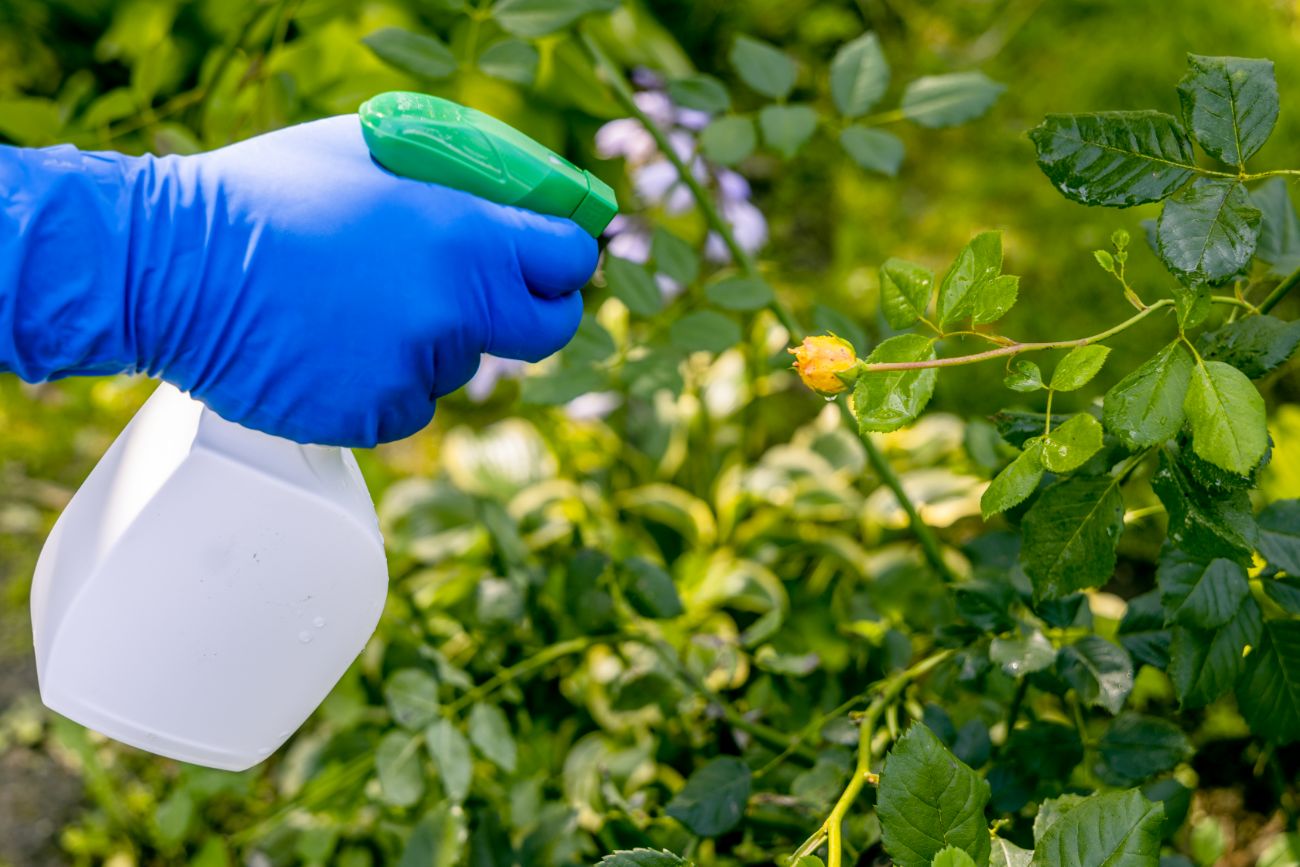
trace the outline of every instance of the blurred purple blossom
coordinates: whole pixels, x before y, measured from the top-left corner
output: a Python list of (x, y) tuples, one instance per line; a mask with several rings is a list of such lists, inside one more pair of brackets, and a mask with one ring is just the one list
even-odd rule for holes
[(491, 396), (500, 380), (518, 378), (523, 374), (526, 362), (500, 358), (487, 354), (483, 354), (477, 371), (465, 386), (466, 395), (472, 402), (482, 403)]
[(577, 397), (565, 405), (565, 413), (571, 420), (578, 421), (598, 420), (606, 417), (618, 407), (621, 402), (621, 396), (616, 392), (591, 392)]
[[(634, 97), (638, 107), (665, 133), (675, 154), (690, 167), (691, 174), (704, 186), (715, 190), (722, 218), (730, 224), (740, 247), (752, 255), (764, 246), (768, 238), (767, 222), (761, 211), (751, 202), (751, 189), (744, 177), (732, 170), (710, 164), (699, 154), (696, 136), (710, 121), (708, 113), (676, 106), (666, 92), (664, 78), (649, 69), (634, 70), (632, 80), (640, 90)], [(647, 206), (663, 208), (668, 214), (681, 214), (693, 206), (693, 196), (678, 177), (675, 167), (661, 154), (651, 134), (633, 117), (607, 122), (596, 134), (596, 148), (601, 157), (625, 159), (637, 197)], [(643, 219), (619, 216), (606, 229), (611, 254), (644, 264), (650, 257), (651, 230)], [(730, 252), (716, 233), (709, 233), (704, 254), (709, 260), (723, 265), (730, 260)], [(670, 298), (683, 288), (659, 274), (660, 289)]]

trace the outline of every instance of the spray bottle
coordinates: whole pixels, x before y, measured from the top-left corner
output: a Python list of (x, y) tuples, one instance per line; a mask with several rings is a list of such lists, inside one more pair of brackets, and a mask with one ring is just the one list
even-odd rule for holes
[[(47, 707), (116, 740), (168, 757), (226, 770), (244, 770), (267, 758), (306, 720), (362, 650), (378, 623), (387, 592), (387, 563), (374, 505), (350, 450), (298, 444), (233, 424), (169, 385), (162, 383), (115, 441), (61, 514), (40, 555), (33, 582), (31, 609), (40, 692)], [(396, 174), (460, 189), (496, 202), (572, 219), (595, 237), (617, 213), (614, 194), (607, 185), (506, 124), (475, 110), (433, 96), (393, 91), (371, 98), (358, 110), (365, 139), (375, 161)]]

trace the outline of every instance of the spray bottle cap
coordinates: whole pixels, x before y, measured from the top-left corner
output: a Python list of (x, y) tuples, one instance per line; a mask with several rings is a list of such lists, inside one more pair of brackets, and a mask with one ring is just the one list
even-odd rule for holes
[(359, 110), (364, 137), (375, 160), (395, 174), (462, 190), (491, 201), (571, 219), (592, 236), (598, 236), (618, 212), (614, 191), (596, 176), (577, 167), (534, 140), (496, 118), (442, 98), (413, 92), (386, 92), (363, 103)]

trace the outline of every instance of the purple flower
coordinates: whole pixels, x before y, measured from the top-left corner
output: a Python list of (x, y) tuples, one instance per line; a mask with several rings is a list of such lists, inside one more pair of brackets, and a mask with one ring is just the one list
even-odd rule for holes
[(599, 420), (607, 416), (619, 406), (622, 397), (616, 392), (592, 392), (577, 397), (565, 405), (565, 413), (571, 420), (578, 421)]
[[(750, 186), (743, 176), (727, 168), (711, 166), (699, 155), (697, 135), (711, 120), (709, 113), (676, 106), (666, 92), (663, 78), (650, 70), (635, 70), (632, 79), (641, 90), (634, 96), (637, 106), (665, 134), (676, 157), (688, 166), (692, 175), (703, 187), (715, 189), (722, 218), (729, 224), (740, 247), (750, 253), (758, 252), (768, 240), (768, 225), (761, 211), (752, 203)], [(660, 153), (652, 135), (636, 119), (628, 118), (608, 122), (597, 132), (596, 145), (601, 156), (625, 158), (638, 199), (647, 206), (663, 208), (669, 215), (687, 212), (694, 204), (693, 194), (681, 180), (675, 166)], [(650, 229), (641, 221), (618, 218), (607, 229), (611, 254), (644, 264), (650, 257)], [(709, 233), (704, 254), (711, 262), (730, 262), (730, 253), (717, 233)], [(668, 299), (681, 291), (682, 286), (659, 274), (660, 289)]]
[(597, 131), (595, 138), (596, 149), (599, 156), (606, 159), (622, 157), (632, 164), (640, 164), (654, 157), (657, 152), (656, 143), (651, 135), (637, 119), (626, 118), (608, 122)]
[(465, 387), (466, 395), (472, 402), (482, 403), (491, 396), (500, 380), (518, 378), (522, 375), (526, 362), (500, 358), (487, 354), (483, 354), (477, 371)]

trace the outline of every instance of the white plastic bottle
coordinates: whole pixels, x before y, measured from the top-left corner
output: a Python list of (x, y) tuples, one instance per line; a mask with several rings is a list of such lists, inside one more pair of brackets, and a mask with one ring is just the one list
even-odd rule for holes
[(40, 556), (32, 589), (33, 630), (41, 697), (48, 707), (112, 738), (161, 755), (216, 768), (241, 771), (265, 759), (308, 717), (355, 659), (378, 624), (387, 589), (387, 566), (374, 506), (350, 450), (300, 445), (229, 423), (169, 385), (163, 383), (118, 438), (61, 515)]

